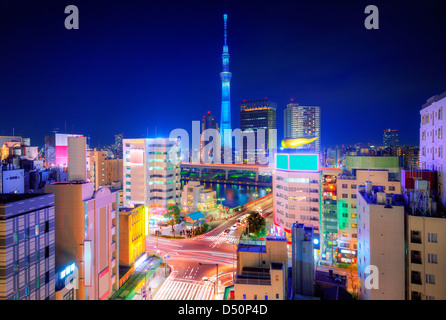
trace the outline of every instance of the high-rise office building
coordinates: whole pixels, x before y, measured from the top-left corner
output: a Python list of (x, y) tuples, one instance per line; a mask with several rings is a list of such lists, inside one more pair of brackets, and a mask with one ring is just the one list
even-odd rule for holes
[(0, 201), (0, 300), (55, 300), (55, 217), (54, 194), (0, 194)]
[(438, 172), (438, 188), (438, 194), (441, 206), (446, 206), (446, 189), (444, 186), (444, 177), (446, 173), (446, 157), (444, 154), (446, 147), (446, 141), (443, 134), (446, 127), (446, 120), (443, 116), (446, 108), (446, 91), (445, 93), (431, 97), (422, 107), (420, 111), (421, 120), (420, 131), (420, 169), (432, 170)]
[[(265, 99), (247, 100), (243, 100), (240, 106), (240, 129), (242, 132), (251, 131), (255, 136), (254, 140), (256, 145), (251, 147), (247, 142), (243, 144), (243, 138), (241, 144), (243, 152), (243, 163), (254, 163), (258, 162), (257, 153), (265, 153), (269, 157), (270, 151), (276, 149), (277, 142), (276, 139), (276, 114), (277, 104), (266, 98)], [(264, 129), (264, 139), (260, 134), (260, 129)]]
[(291, 244), (291, 226), (296, 222), (312, 227), (315, 233), (315, 237), (319, 237), (319, 195), (320, 183), (319, 160), (317, 154), (276, 154), (276, 160), (275, 169), (273, 173), (273, 217), (275, 233), (288, 238), (288, 244)]
[(207, 129), (217, 129), (218, 131), (218, 124), (216, 120), (215, 116), (212, 115), (210, 111), (209, 111), (203, 116), (202, 123), (202, 132), (203, 132)]
[(399, 134), (397, 129), (385, 129), (383, 135), (383, 143), (384, 147), (398, 147), (399, 145)]
[[(214, 129), (218, 130), (218, 124), (215, 118), (216, 117), (212, 115), (210, 111), (208, 111), (203, 117), (201, 127), (202, 134), (208, 129)], [(200, 150), (203, 151), (203, 148), (211, 141), (205, 142), (204, 140), (204, 136), (203, 138), (200, 142)], [(214, 154), (210, 154), (207, 156), (212, 157), (213, 155)]]
[(220, 74), (222, 85), (221, 117), (220, 122), (221, 147), (232, 147), (232, 139), (231, 135), (225, 135), (225, 130), (231, 130), (231, 114), (230, 91), (230, 82), (233, 74), (229, 70), (229, 59), (230, 57), (227, 42), (227, 14), (223, 14), (224, 22), (224, 41), (222, 57), (222, 66), (223, 68)]
[(369, 180), (365, 185), (357, 188), (358, 218), (358, 260), (359, 300), (405, 300), (405, 264), (404, 205), (403, 196), (384, 192), (381, 186), (373, 186)]
[(45, 186), (45, 192), (54, 194), (55, 210), (55, 218), (56, 264), (61, 265), (58, 259), (68, 254), (75, 259), (75, 265), (79, 266), (78, 275), (79, 275), (76, 294), (77, 300), (107, 300), (119, 287), (119, 231), (118, 194), (105, 187), (95, 191), (93, 183), (89, 182), (71, 182), (67, 183), (53, 183)]
[[(180, 158), (180, 150), (179, 141), (172, 141), (167, 138), (158, 138), (154, 139), (123, 139), (123, 203), (125, 208), (131, 208), (138, 204), (142, 204), (146, 206), (150, 212), (150, 219), (164, 219), (163, 216), (170, 204), (180, 204), (181, 200), (181, 182), (179, 158)], [(148, 215), (145, 221), (149, 221)]]
[(302, 145), (296, 147), (296, 149), (308, 152), (320, 153), (321, 149), (321, 143), (320, 139), (321, 135), (320, 111), (320, 107), (316, 106), (301, 106), (297, 103), (289, 103), (284, 112), (284, 134), (286, 139), (309, 138), (313, 138), (317, 137), (317, 139), (310, 143)]

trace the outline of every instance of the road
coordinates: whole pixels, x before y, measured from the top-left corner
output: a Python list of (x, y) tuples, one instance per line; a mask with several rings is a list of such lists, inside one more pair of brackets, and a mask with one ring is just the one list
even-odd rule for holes
[[(225, 287), (233, 283), (233, 278), (236, 267), (236, 247), (242, 227), (235, 229), (231, 228), (236, 222), (239, 217), (260, 207), (265, 215), (272, 213), (272, 196), (265, 200), (259, 200), (229, 220), (223, 220), (221, 224), (207, 233), (193, 238), (177, 239), (172, 239), (150, 236), (146, 236), (146, 248), (149, 253), (155, 253), (159, 249), (161, 254), (169, 257), (164, 259), (172, 267), (172, 272), (164, 282), (153, 298), (157, 300), (202, 300), (221, 299)], [(224, 231), (229, 228), (230, 232), (226, 234)], [(217, 264), (218, 268), (218, 286), (217, 283)]]

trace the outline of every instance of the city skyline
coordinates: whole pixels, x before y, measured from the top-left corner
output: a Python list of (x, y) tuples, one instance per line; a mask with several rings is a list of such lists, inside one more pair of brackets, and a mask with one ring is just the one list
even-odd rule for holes
[[(34, 144), (43, 146), (43, 137), (58, 128), (59, 132), (78, 133), (90, 136), (93, 146), (111, 144), (115, 133), (123, 132), (125, 137), (137, 138), (144, 137), (166, 136), (175, 128), (191, 129), (191, 122), (200, 119), (208, 110), (217, 115), (219, 123), (221, 96), (220, 82), (222, 37), (222, 14), (227, 13), (230, 18), (231, 70), (234, 74), (231, 91), (232, 128), (240, 126), (236, 109), (242, 100), (267, 97), (278, 103), (278, 114), (282, 115), (291, 98), (300, 105), (319, 105), (321, 109), (322, 145), (365, 143), (379, 144), (383, 129), (394, 128), (399, 130), (402, 145), (419, 143), (418, 131), (409, 129), (418, 126), (419, 107), (430, 97), (443, 92), (441, 77), (445, 70), (438, 44), (429, 41), (436, 38), (445, 22), (440, 20), (441, 4), (435, 1), (408, 5), (378, 2), (380, 25), (379, 30), (367, 30), (364, 26), (366, 2), (332, 4), (321, 1), (310, 4), (277, 3), (274, 7), (264, 2), (222, 2), (166, 5), (136, 2), (131, 5), (121, 6), (113, 0), (104, 5), (79, 2), (80, 29), (75, 30), (64, 29), (64, 5), (17, 3), (2, 4), (3, 44), (7, 50), (2, 53), (4, 62), (1, 94), (8, 116), (0, 119), (1, 135), (21, 135), (31, 138)], [(283, 136), (283, 117), (279, 116), (277, 125), (279, 141)], [(44, 111), (37, 127), (34, 114), (36, 110)], [(429, 60), (423, 57), (429, 48)], [(91, 120), (98, 117), (101, 123)], [(172, 110), (169, 116), (164, 110)], [(335, 130), (333, 123), (340, 124)]]

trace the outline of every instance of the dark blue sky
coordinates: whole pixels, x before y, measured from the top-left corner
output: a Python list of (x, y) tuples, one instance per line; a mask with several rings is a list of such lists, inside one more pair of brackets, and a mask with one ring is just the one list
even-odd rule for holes
[[(319, 105), (322, 113), (322, 142), (323, 146), (359, 142), (382, 143), (382, 131), (387, 128), (398, 128), (402, 144), (419, 144), (419, 108), (432, 96), (446, 91), (446, 59), (444, 41), (446, 26), (446, 6), (443, 1), (320, 1), (261, 1), (255, 0), (223, 1), (39, 1), (3, 0), (0, 5), (0, 135), (11, 135), (14, 128), (16, 134), (31, 138), (32, 145), (42, 145), (44, 136), (59, 128), (60, 132), (66, 131), (90, 135), (92, 146), (112, 144), (115, 133), (122, 133), (128, 138), (152, 136), (168, 136), (172, 129), (181, 128), (191, 131), (191, 121), (200, 119), (209, 110), (219, 119), (221, 95), (220, 71), (223, 36), (222, 13), (228, 12), (228, 43), (230, 52), (232, 118), (232, 128), (239, 127), (239, 104), (244, 99), (269, 98), (278, 104), (277, 121), (279, 139), (283, 138), (283, 111), (291, 98), (303, 105)], [(380, 30), (367, 30), (364, 26), (365, 8), (369, 3), (378, 6)], [(79, 7), (79, 30), (65, 30), (65, 7), (71, 3)]]

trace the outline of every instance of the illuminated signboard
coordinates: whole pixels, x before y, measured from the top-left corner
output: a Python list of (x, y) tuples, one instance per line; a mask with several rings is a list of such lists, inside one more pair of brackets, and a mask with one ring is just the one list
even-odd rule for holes
[(276, 154), (276, 168), (279, 169), (287, 170), (289, 169), (288, 162), (288, 154)]
[(91, 241), (84, 241), (84, 283), (86, 287), (92, 286), (91, 281), (91, 267), (92, 258), (91, 245)]
[(317, 154), (276, 154), (276, 169), (295, 171), (315, 171), (313, 172), (319, 171), (319, 158)]

